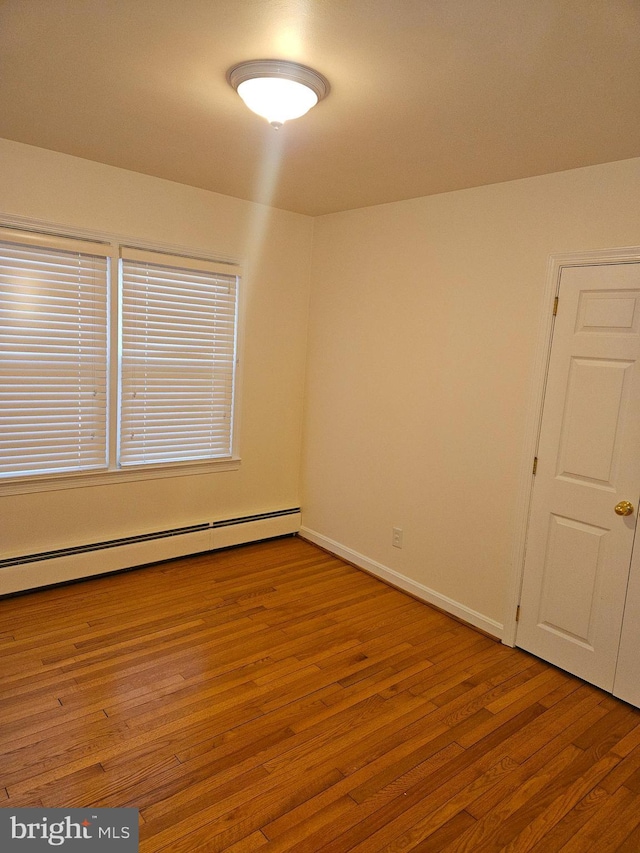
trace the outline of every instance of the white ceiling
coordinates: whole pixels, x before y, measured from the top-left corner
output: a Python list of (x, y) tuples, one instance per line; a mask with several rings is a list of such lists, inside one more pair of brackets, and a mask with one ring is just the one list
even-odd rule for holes
[[(0, 136), (294, 211), (314, 215), (640, 156), (640, 0), (0, 0)], [(311, 66), (329, 78), (332, 93), (310, 113), (276, 131), (246, 108), (224, 79), (227, 69), (239, 61), (262, 58), (292, 59)]]

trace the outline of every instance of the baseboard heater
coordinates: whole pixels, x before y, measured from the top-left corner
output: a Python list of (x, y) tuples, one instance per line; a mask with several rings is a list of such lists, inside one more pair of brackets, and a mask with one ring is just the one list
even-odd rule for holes
[(83, 545), (13, 557), (0, 560), (0, 596), (13, 593), (184, 556), (296, 533), (300, 527), (300, 507), (210, 522)]

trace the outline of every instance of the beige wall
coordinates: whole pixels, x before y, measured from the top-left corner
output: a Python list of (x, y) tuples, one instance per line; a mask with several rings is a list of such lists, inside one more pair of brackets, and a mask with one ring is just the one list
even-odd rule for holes
[[(33, 494), (0, 497), (0, 555), (11, 556), (300, 505), (299, 476), (302, 469), (304, 528), (468, 610), (500, 624), (509, 577), (515, 513), (534, 358), (550, 253), (640, 245), (640, 159), (312, 219), (0, 139), (0, 212), (190, 248), (245, 261), (247, 305), (239, 471)], [(404, 528), (404, 549), (391, 548), (391, 526)], [(307, 363), (303, 456), (301, 446), (306, 358)]]
[(34, 218), (62, 225), (115, 233), (136, 240), (163, 242), (243, 260), (246, 272), (243, 282), (246, 300), (243, 397), (240, 443), (241, 469), (236, 471), (132, 483), (0, 497), (0, 556), (7, 557), (197, 523), (299, 506), (300, 447), (310, 263), (313, 222), (310, 218), (0, 139), (0, 213)]
[[(640, 160), (628, 161), (326, 216), (315, 221), (305, 423), (303, 527), (499, 624), (503, 619), (505, 593), (510, 577), (515, 515), (533, 370), (549, 257), (551, 253), (640, 245)], [(391, 526), (404, 529), (404, 549), (391, 548)]]

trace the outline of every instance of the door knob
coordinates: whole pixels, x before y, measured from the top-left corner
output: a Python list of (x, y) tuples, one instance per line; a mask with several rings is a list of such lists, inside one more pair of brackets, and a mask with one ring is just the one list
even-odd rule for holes
[(630, 502), (625, 500), (620, 502), (616, 505), (614, 509), (616, 514), (623, 516), (628, 516), (634, 513), (634, 507)]

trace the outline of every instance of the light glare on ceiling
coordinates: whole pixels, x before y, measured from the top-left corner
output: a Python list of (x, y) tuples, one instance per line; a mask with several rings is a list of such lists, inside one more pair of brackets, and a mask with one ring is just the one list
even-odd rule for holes
[(228, 82), (239, 94), (249, 109), (268, 120), (275, 129), (280, 128), (285, 121), (300, 117), (310, 110), (316, 103), (328, 94), (329, 85), (324, 77), (311, 69), (293, 62), (277, 60), (256, 60), (239, 64), (230, 69), (227, 75)]

